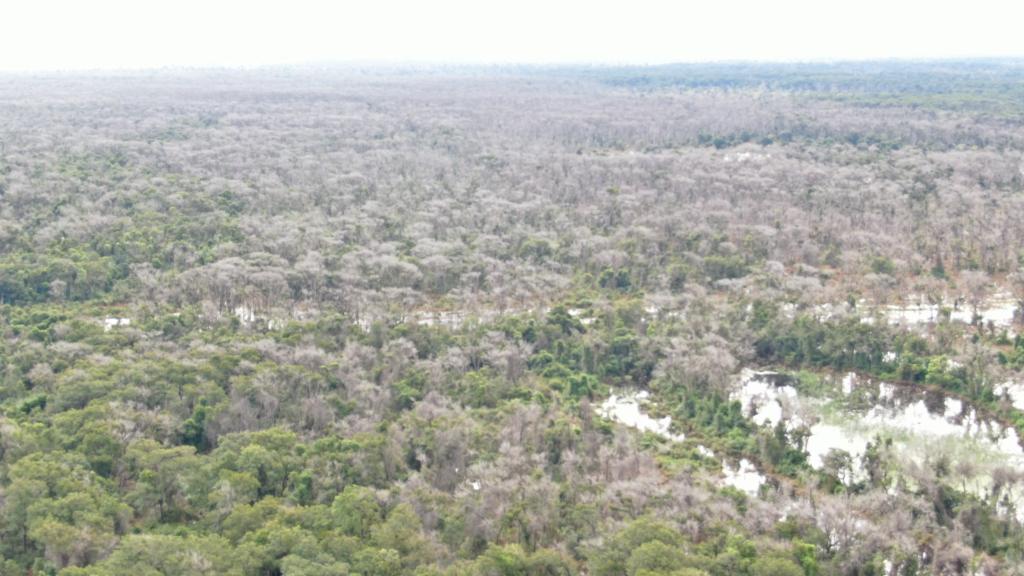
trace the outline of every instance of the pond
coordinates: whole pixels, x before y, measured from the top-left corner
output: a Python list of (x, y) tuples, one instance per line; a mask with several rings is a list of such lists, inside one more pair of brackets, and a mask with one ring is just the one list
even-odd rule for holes
[[(825, 383), (814, 396), (803, 392), (799, 379), (785, 373), (743, 370), (730, 395), (741, 403), (745, 415), (757, 425), (773, 427), (781, 423), (805, 452), (810, 467), (834, 474), (840, 482), (851, 486), (869, 478), (869, 454), (871, 446), (885, 446), (891, 456), (886, 472), (891, 482), (888, 490), (914, 489), (915, 470), (942, 467), (944, 479), (957, 488), (989, 501), (996, 499), (1001, 509), (1013, 513), (1024, 522), (1024, 453), (1016, 429), (986, 416), (967, 401), (945, 395), (938, 391), (868, 379), (851, 373), (840, 377), (823, 376)], [(644, 432), (650, 432), (673, 442), (683, 442), (686, 435), (672, 431), (672, 417), (655, 418), (649, 415), (653, 403), (647, 391), (621, 391), (612, 394), (597, 408), (598, 415)], [(723, 460), (721, 483), (755, 496), (767, 479), (752, 461), (744, 459), (737, 463)], [(1024, 392), (1024, 387), (1007, 385), (1006, 394)], [(714, 459), (714, 452), (700, 445), (697, 452)]]
[(831, 386), (824, 386), (824, 393), (813, 396), (800, 393), (798, 380), (783, 374), (745, 370), (732, 393), (732, 398), (741, 402), (745, 414), (758, 424), (774, 426), (780, 423), (797, 437), (812, 467), (819, 470), (827, 469), (848, 485), (867, 480), (869, 473), (869, 445), (889, 445), (892, 482), (913, 489), (913, 468), (942, 467), (945, 478), (957, 487), (984, 499), (995, 497), (1005, 506), (1013, 506), (1019, 518), (1024, 519), (1024, 452), (1015, 429), (985, 416), (966, 401), (935, 391), (912, 386), (901, 386), (848, 374), (840, 378), (824, 377)]
[[(672, 418), (668, 416), (656, 419), (650, 416), (647, 411), (651, 402), (649, 392), (638, 390), (613, 393), (598, 407), (597, 412), (600, 416), (644, 432), (649, 432), (671, 441), (682, 442), (686, 439), (684, 434), (671, 432)], [(735, 465), (722, 460), (722, 485), (731, 486), (750, 495), (756, 495), (761, 487), (766, 481), (766, 477), (758, 471), (754, 464), (745, 458)], [(697, 452), (706, 458), (715, 458), (714, 452), (705, 446), (697, 445)]]
[(653, 418), (647, 414), (643, 406), (649, 402), (649, 393), (645, 391), (625, 391), (620, 394), (614, 393), (601, 404), (598, 410), (598, 415), (631, 427), (643, 432), (650, 432), (667, 439), (680, 442), (685, 439), (685, 435), (672, 433), (671, 428), (672, 420), (669, 415), (659, 419)]

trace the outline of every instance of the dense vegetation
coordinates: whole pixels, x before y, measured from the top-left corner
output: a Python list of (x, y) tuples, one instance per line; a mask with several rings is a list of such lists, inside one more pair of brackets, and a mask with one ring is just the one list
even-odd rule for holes
[[(1024, 378), (1024, 340), (1004, 326), (944, 321), (922, 332), (887, 325), (878, 308), (914, 293), (941, 304), (951, 297), (976, 308), (995, 293), (1008, 292), (1024, 306), (1024, 70), (1018, 61), (771, 66), (726, 65), (640, 69), (360, 70), (315, 69), (0, 77), (0, 575), (620, 575), (1019, 574), (1024, 558), (1024, 529), (994, 494), (984, 499), (944, 482), (942, 466), (922, 467), (909, 490), (891, 491), (885, 476), (886, 447), (874, 446), (870, 480), (851, 487), (810, 466), (791, 430), (755, 425), (729, 394), (742, 367), (769, 365), (799, 371), (810, 387), (834, 371), (854, 371), (963, 396), (1024, 431), (1024, 416), (996, 391), (997, 383)], [(594, 407), (614, 390), (645, 389), (685, 442), (636, 432), (597, 416)], [(755, 497), (720, 482), (722, 462), (754, 461), (772, 480)]]

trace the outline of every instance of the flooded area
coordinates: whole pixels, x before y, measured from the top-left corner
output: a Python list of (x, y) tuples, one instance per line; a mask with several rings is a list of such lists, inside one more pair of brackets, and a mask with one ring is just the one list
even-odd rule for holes
[(940, 303), (929, 302), (923, 297), (910, 298), (908, 302), (900, 305), (890, 305), (879, 307), (878, 311), (889, 324), (911, 327), (921, 327), (936, 323), (948, 317), (949, 321), (967, 324), (977, 324), (1008, 330), (1014, 327), (1015, 320), (1020, 312), (1018, 301), (1006, 293), (997, 293), (974, 306), (962, 301), (944, 301)]
[(680, 442), (686, 438), (683, 434), (676, 434), (671, 432), (672, 419), (669, 415), (659, 419), (651, 418), (643, 407), (649, 402), (649, 393), (645, 391), (633, 391), (631, 392), (624, 392), (620, 395), (614, 393), (600, 405), (597, 413), (601, 416), (636, 429), (642, 432), (650, 432), (667, 439)]
[(742, 163), (749, 162), (760, 163), (771, 159), (772, 155), (769, 153), (763, 153), (744, 151), (724, 155), (722, 159), (723, 163)]
[(109, 331), (114, 328), (119, 327), (131, 326), (131, 319), (127, 318), (109, 317), (104, 319), (103, 323), (104, 327), (104, 331)]
[[(973, 305), (962, 298), (944, 298), (938, 300), (921, 295), (910, 295), (898, 304), (876, 304), (862, 298), (855, 303), (823, 303), (814, 307), (814, 317), (820, 321), (853, 316), (859, 317), (861, 322), (868, 324), (880, 322), (925, 333), (931, 327), (944, 321), (968, 325), (974, 325), (999, 331), (1004, 331), (1011, 337), (1019, 333), (1024, 324), (1024, 309), (1021, 302), (1006, 291), (999, 291)], [(787, 318), (794, 318), (797, 312), (795, 307), (784, 307), (783, 311)]]
[(998, 397), (1003, 397), (1007, 398), (1012, 406), (1017, 409), (1024, 411), (1024, 383), (1011, 381), (1008, 381), (994, 388), (994, 394)]
[[(438, 327), (449, 329), (458, 329), (467, 325), (489, 323), (511, 316), (522, 315), (546, 316), (553, 310), (550, 305), (512, 306), (501, 308), (482, 306), (473, 307), (469, 311), (422, 309), (409, 311), (396, 317), (379, 316), (375, 317), (361, 317), (355, 321), (361, 329), (368, 332), (375, 322), (400, 323), (414, 323), (421, 326)], [(649, 321), (657, 319), (677, 319), (683, 316), (682, 311), (667, 307), (663, 304), (645, 303), (643, 310), (643, 317)], [(564, 310), (586, 328), (598, 322), (600, 317), (600, 310), (590, 307), (579, 307), (571, 306)], [(236, 311), (236, 315), (243, 319), (242, 314)]]
[[(957, 486), (981, 498), (989, 499), (997, 489), (1001, 500), (1015, 508), (1018, 517), (1024, 518), (1024, 482), (1005, 480), (1024, 476), (1024, 453), (1016, 429), (985, 417), (965, 401), (934, 391), (907, 386), (897, 386), (848, 374), (832, 382), (834, 391), (821, 397), (812, 397), (798, 393), (795, 379), (776, 373), (745, 370), (731, 397), (740, 402), (746, 415), (759, 424), (775, 425), (781, 422), (790, 431), (798, 430), (811, 467), (832, 473), (847, 485), (866, 480), (870, 471), (869, 454), (873, 445), (877, 448), (888, 444), (892, 479), (906, 485), (911, 485), (914, 468), (942, 467), (947, 478)], [(1011, 389), (1017, 394), (1024, 391), (1018, 387)]]
[(724, 484), (740, 490), (750, 496), (754, 496), (758, 494), (761, 487), (767, 480), (766, 476), (760, 473), (752, 462), (746, 459), (742, 459), (735, 467), (726, 462), (723, 463)]
[(731, 395), (731, 399), (740, 401), (746, 416), (759, 426), (774, 426), (782, 422), (788, 430), (794, 430), (806, 424), (803, 413), (807, 410), (794, 385), (796, 381), (791, 376), (770, 372), (757, 372), (745, 369), (741, 376), (741, 384)]
[[(672, 419), (668, 416), (656, 419), (647, 414), (650, 402), (650, 397), (647, 391), (626, 391), (619, 393), (613, 393), (598, 407), (597, 412), (600, 416), (643, 432), (649, 432), (671, 441), (680, 442), (685, 441), (685, 435), (673, 433), (671, 429)], [(721, 485), (730, 486), (752, 496), (756, 495), (767, 479), (756, 467), (753, 463), (746, 459), (742, 459), (736, 464), (732, 464), (726, 460), (722, 460), (722, 474)], [(702, 445), (697, 445), (697, 451), (702, 457), (714, 459), (716, 453)]]
[[(997, 499), (1000, 509), (1014, 514), (1024, 522), (1024, 449), (1015, 429), (985, 416), (967, 402), (936, 391), (861, 378), (852, 373), (839, 377), (826, 376), (825, 393), (814, 396), (800, 393), (800, 381), (787, 374), (749, 370), (743, 370), (730, 398), (741, 403), (744, 414), (756, 425), (773, 427), (780, 424), (798, 440), (810, 466), (834, 475), (841, 483), (852, 485), (869, 480), (874, 452), (874, 466), (884, 465), (891, 490), (914, 489), (915, 471), (942, 468), (942, 476), (955, 487), (986, 500)], [(672, 441), (682, 442), (686, 436), (672, 431), (672, 417), (655, 418), (649, 415), (653, 403), (647, 391), (622, 391), (611, 394), (596, 410), (600, 416), (644, 432), (649, 432)], [(722, 460), (722, 484), (755, 496), (768, 479), (753, 462), (743, 458), (739, 463)], [(1016, 402), (1024, 401), (1024, 385), (1008, 383), (996, 390)], [(714, 459), (714, 451), (698, 445), (700, 455)], [(877, 456), (881, 449), (890, 455), (883, 465)]]

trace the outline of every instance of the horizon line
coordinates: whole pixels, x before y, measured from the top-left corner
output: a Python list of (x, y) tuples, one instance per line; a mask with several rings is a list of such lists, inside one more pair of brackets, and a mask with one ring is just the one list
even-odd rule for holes
[(636, 69), (653, 69), (677, 66), (762, 66), (766, 67), (784, 65), (794, 66), (884, 64), (1003, 63), (1024, 64), (1024, 53), (1015, 55), (927, 56), (900, 56), (869, 58), (752, 59), (740, 58), (694, 60), (670, 60), (661, 62), (615, 61), (475, 61), (399, 59), (350, 59), (310, 60), (278, 63), (224, 64), (174, 64), (131, 66), (105, 66), (68, 68), (50, 67), (28, 68), (0, 68), (0, 75), (17, 76), (41, 75), (60, 76), (173, 72), (247, 72), (313, 69), (344, 69), (359, 68), (381, 70), (410, 69), (426, 71), (433, 69), (461, 69), (494, 70), (525, 68), (556, 70), (588, 68), (597, 70), (629, 68)]

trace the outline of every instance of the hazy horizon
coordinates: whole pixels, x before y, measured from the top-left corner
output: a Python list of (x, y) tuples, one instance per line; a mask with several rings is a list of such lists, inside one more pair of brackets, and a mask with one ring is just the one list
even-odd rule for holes
[(62, 0), (51, 0), (9, 7), (0, 46), (0, 72), (135, 70), (170, 68), (247, 68), (288, 65), (644, 65), (716, 62), (763, 62), (786, 63), (888, 60), (932, 60), (1024, 57), (1024, 44), (1015, 28), (1024, 15), (1024, 6), (981, 0), (966, 10), (960, 5), (913, 0), (897, 4), (874, 0), (852, 4), (792, 0), (768, 4), (744, 0), (712, 6), (685, 7), (656, 1), (625, 3), (568, 1), (555, 4), (529, 0), (513, 6), (448, 0), (427, 5), (401, 0), (343, 7), (316, 0), (301, 0), (291, 3), (226, 1), (211, 5), (189, 0), (165, 6), (146, 6), (123, 0), (106, 0), (86, 5)]

